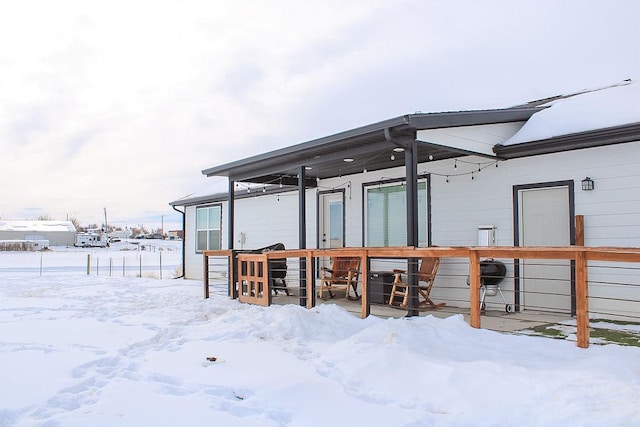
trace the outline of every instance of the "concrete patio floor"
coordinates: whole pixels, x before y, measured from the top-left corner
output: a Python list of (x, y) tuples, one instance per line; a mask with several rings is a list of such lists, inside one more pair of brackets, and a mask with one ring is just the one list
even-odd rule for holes
[[(498, 307), (490, 307), (481, 314), (481, 328), (504, 332), (515, 332), (546, 324), (565, 322), (573, 318), (568, 314), (527, 311), (515, 313), (507, 313), (503, 310), (498, 310)], [(361, 300), (347, 300), (343, 296), (330, 299), (316, 299), (316, 304), (335, 304), (359, 317), (361, 313)], [(450, 306), (445, 306), (437, 309), (420, 311), (419, 316), (425, 316), (432, 315), (440, 318), (444, 318), (454, 315), (462, 314), (467, 324), (469, 320), (469, 309)], [(384, 305), (372, 305), (370, 311), (371, 315), (384, 318), (406, 316), (408, 310)], [(272, 298), (272, 304), (299, 304), (299, 298), (293, 295), (287, 296), (280, 294)]]

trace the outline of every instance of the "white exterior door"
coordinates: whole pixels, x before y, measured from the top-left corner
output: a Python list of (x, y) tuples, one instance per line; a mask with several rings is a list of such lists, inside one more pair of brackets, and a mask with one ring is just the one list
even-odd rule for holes
[(320, 220), (318, 224), (320, 228), (319, 230), (320, 248), (324, 249), (335, 248), (340, 248), (344, 247), (344, 212), (343, 193), (329, 193), (321, 195), (321, 203)]
[[(519, 205), (519, 246), (567, 246), (571, 244), (571, 215), (569, 191), (569, 186), (522, 189), (518, 192)], [(521, 308), (539, 311), (571, 312), (571, 264), (569, 260), (522, 260), (520, 272)]]

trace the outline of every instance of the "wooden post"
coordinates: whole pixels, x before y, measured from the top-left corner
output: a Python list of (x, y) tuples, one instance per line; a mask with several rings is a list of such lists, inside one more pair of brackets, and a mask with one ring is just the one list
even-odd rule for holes
[(577, 346), (583, 348), (588, 348), (589, 344), (589, 329), (588, 306), (588, 284), (587, 261), (585, 250), (576, 251), (576, 311), (577, 333)]
[(203, 278), (204, 294), (204, 298), (207, 299), (209, 298), (209, 258), (206, 252), (203, 256)]
[(370, 313), (370, 306), (368, 303), (368, 280), (369, 276), (368, 269), (368, 252), (365, 250), (360, 253), (361, 261), (360, 263), (361, 267), (362, 286), (361, 295), (361, 318), (366, 318)]
[(90, 275), (90, 261), (91, 255), (89, 254), (87, 254), (87, 275)]
[(575, 218), (575, 245), (578, 246), (584, 246), (584, 216), (582, 215), (576, 215)]
[(469, 255), (470, 265), (470, 317), (469, 322), (471, 327), (477, 328), (481, 328), (480, 291), (480, 277), (481, 273), (480, 268), (480, 258), (478, 252), (472, 250)]

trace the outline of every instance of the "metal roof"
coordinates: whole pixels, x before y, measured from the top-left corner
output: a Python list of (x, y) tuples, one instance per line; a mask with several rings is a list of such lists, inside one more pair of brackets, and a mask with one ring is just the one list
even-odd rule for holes
[[(393, 152), (401, 143), (415, 140), (417, 130), (525, 121), (546, 107), (518, 107), (503, 109), (432, 113), (418, 113), (401, 116), (262, 154), (203, 170), (205, 176), (225, 176), (235, 181), (259, 183), (281, 183), (285, 185), (296, 185), (300, 168), (305, 167), (308, 183), (312, 186), (316, 178), (323, 179), (346, 175), (395, 167), (404, 165), (404, 155), (403, 151)], [(447, 146), (418, 141), (418, 162), (425, 162), (430, 159), (439, 160), (477, 153)]]

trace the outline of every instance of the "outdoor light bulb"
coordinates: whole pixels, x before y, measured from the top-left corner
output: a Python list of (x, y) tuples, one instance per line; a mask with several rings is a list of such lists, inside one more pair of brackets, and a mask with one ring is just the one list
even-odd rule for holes
[(393, 162), (395, 160), (395, 156), (393, 153), (390, 158)]
[(434, 156), (433, 158), (433, 155), (430, 154), (428, 158), (430, 159), (428, 160), (433, 160)]

